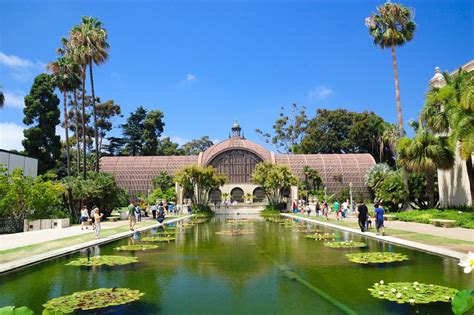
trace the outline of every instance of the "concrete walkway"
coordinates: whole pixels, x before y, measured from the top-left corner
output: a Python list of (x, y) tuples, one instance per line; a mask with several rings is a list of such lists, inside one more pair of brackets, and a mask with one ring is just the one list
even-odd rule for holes
[[(0, 235), (0, 251), (30, 245), (36, 244), (59, 239), (74, 236), (95, 233), (90, 225), (87, 230), (82, 230), (79, 224), (65, 228), (57, 229), (48, 229), (36, 231), (8, 234)], [(118, 221), (114, 222), (104, 221), (101, 226), (103, 230), (128, 225), (129, 221)], [(144, 221), (150, 218), (144, 218), (143, 221)]]
[[(281, 214), (284, 216), (301, 220), (307, 221), (337, 229), (347, 231), (359, 235), (376, 239), (381, 241), (404, 246), (438, 255), (459, 259), (464, 259), (468, 256), (464, 253), (439, 247), (402, 239), (397, 237), (389, 236), (382, 236), (372, 232), (361, 232), (360, 229), (338, 225), (336, 220), (331, 220), (329, 221), (317, 219), (314, 217), (302, 217), (301, 215), (287, 214)], [(440, 237), (444, 237), (439, 233), (433, 235)], [(410, 230), (412, 232), (423, 233), (416, 230)], [(426, 225), (424, 224), (414, 223), (420, 225)], [(395, 221), (389, 221), (390, 224)], [(445, 228), (437, 228), (441, 230)], [(407, 222), (399, 222), (402, 223), (409, 223)], [(461, 229), (469, 231), (468, 229)], [(350, 218), (345, 220), (351, 220)]]

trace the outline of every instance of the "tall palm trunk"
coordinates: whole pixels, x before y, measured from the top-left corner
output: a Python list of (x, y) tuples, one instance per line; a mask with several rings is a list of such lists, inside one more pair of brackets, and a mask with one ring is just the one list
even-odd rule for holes
[(67, 176), (70, 176), (70, 151), (69, 142), (68, 123), (67, 103), (67, 92), (65, 89), (63, 93), (64, 99), (64, 121), (65, 131), (66, 141), (67, 161)]
[(75, 132), (76, 142), (77, 156), (76, 154), (77, 160), (77, 176), (80, 176), (81, 170), (80, 165), (81, 167), (81, 163), (80, 150), (81, 149), (80, 144), (79, 124), (79, 109), (77, 97), (77, 90), (74, 90), (75, 111), (76, 128)]
[(428, 196), (428, 206), (430, 209), (435, 207), (435, 198), (434, 179), (434, 175), (432, 171), (428, 171), (425, 175), (426, 177), (426, 181), (427, 187), (426, 185)]
[(85, 94), (86, 84), (85, 86), (86, 78), (86, 64), (83, 64), (82, 87), (82, 119), (81, 126), (82, 124), (83, 155), (83, 178), (86, 179), (87, 175), (86, 176), (87, 169), (86, 163), (87, 165), (86, 154), (87, 148), (86, 141), (85, 110)]
[(98, 130), (96, 113), (95, 98), (94, 84), (93, 77), (93, 66), (92, 57), (91, 55), (91, 60), (89, 64), (90, 76), (91, 89), (92, 97), (93, 117), (94, 121), (94, 127), (95, 147), (96, 154), (95, 156), (95, 160), (96, 166), (95, 164), (95, 169), (98, 174), (99, 170), (99, 155), (100, 155), (98, 143)]
[(469, 185), (470, 183), (471, 199), (471, 206), (474, 210), (474, 175), (473, 162), (472, 158), (470, 158), (466, 160), (466, 167), (468, 175)]
[[(402, 114), (401, 104), (400, 97), (400, 90), (399, 85), (398, 68), (396, 59), (395, 46), (392, 40), (391, 48), (393, 65), (394, 75), (395, 87), (397, 107), (398, 120), (399, 130), (399, 136), (401, 139), (404, 135), (404, 132)], [(408, 174), (405, 168), (402, 166), (402, 173), (405, 187), (408, 191)], [(408, 196), (404, 203), (402, 207), (402, 211), (410, 207), (410, 200)]]

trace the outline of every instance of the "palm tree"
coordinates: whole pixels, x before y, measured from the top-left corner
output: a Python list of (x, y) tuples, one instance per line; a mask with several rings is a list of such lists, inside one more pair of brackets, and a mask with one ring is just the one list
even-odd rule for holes
[(59, 58), (55, 61), (50, 62), (47, 67), (52, 72), (53, 76), (53, 82), (59, 89), (63, 93), (64, 113), (64, 124), (66, 140), (67, 160), (67, 175), (70, 176), (70, 157), (69, 134), (67, 104), (67, 96), (68, 92), (74, 91), (80, 84), (80, 79), (77, 74), (77, 70), (78, 66), (69, 56), (65, 56)]
[(110, 46), (108, 42), (107, 32), (103, 27), (102, 22), (95, 18), (89, 17), (82, 17), (82, 23), (72, 28), (70, 35), (73, 46), (83, 48), (83, 72), (84, 70), (83, 82), (85, 85), (85, 73), (87, 65), (89, 66), (90, 77), (92, 97), (92, 103), (94, 123), (95, 150), (96, 152), (96, 172), (99, 172), (99, 156), (100, 154), (98, 146), (98, 131), (96, 110), (95, 101), (95, 93), (93, 77), (93, 64), (98, 65), (105, 62), (108, 58), (108, 50)]
[(436, 136), (432, 134), (424, 128), (420, 126), (418, 131), (414, 138), (401, 138), (397, 145), (398, 159), (398, 163), (410, 171), (424, 173), (427, 183), (427, 191), (429, 198), (429, 208), (434, 207), (435, 192), (434, 187), (436, 169), (450, 169), (454, 164), (454, 151), (450, 145), (447, 137)]
[(395, 83), (396, 97), (398, 116), (398, 125), (400, 134), (400, 138), (404, 136), (402, 113), (400, 98), (400, 93), (397, 63), (395, 49), (396, 46), (401, 46), (413, 39), (414, 33), (416, 26), (412, 19), (414, 15), (412, 10), (399, 4), (393, 4), (388, 2), (376, 8), (379, 13), (373, 13), (370, 17), (366, 18), (365, 23), (369, 30), (369, 34), (373, 37), (374, 44), (380, 46), (382, 49), (390, 47), (392, 52), (392, 57)]
[(444, 74), (446, 85), (441, 88), (434, 88), (428, 92), (422, 113), (422, 117), (428, 127), (434, 132), (444, 134), (449, 136), (453, 145), (459, 153), (460, 157), (465, 161), (470, 186), (472, 202), (474, 208), (474, 172), (472, 163), (472, 155), (474, 151), (474, 73), (464, 71), (460, 69), (455, 75)]

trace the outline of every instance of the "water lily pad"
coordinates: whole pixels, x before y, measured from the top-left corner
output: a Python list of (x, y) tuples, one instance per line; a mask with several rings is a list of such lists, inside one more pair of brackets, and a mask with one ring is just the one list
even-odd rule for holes
[(400, 262), (401, 261), (409, 260), (408, 256), (400, 253), (386, 252), (371, 252), (367, 253), (363, 253), (345, 254), (349, 259), (349, 261), (357, 263), (365, 264), (384, 263)]
[(52, 312), (71, 313), (77, 310), (86, 310), (99, 309), (112, 306), (127, 304), (140, 299), (144, 294), (137, 290), (133, 290), (126, 288), (103, 288), (94, 290), (77, 292), (70, 295), (55, 298), (42, 305), (46, 311)]
[(331, 248), (362, 248), (367, 246), (367, 244), (360, 242), (347, 241), (342, 241), (340, 242), (327, 242), (323, 244)]
[(149, 242), (169, 242), (176, 239), (175, 238), (174, 236), (152, 236), (150, 237), (144, 237), (143, 236), (142, 241)]
[(34, 312), (29, 308), (25, 306), (20, 307), (10, 306), (0, 307), (0, 315), (34, 315)]
[(334, 233), (317, 233), (313, 234), (304, 236), (309, 239), (322, 240), (334, 239), (336, 238), (336, 234)]
[(120, 246), (114, 249), (122, 251), (133, 251), (146, 250), (150, 250), (159, 248), (159, 246), (158, 245), (142, 244), (135, 244), (131, 245), (126, 245)]
[(82, 257), (65, 264), (71, 266), (99, 266), (103, 265), (110, 266), (124, 265), (138, 262), (138, 258), (136, 257), (119, 256), (109, 255), (102, 256), (94, 256), (89, 258), (87, 257)]
[(392, 301), (401, 304), (405, 303), (414, 304), (425, 304), (435, 302), (450, 302), (459, 290), (453, 288), (445, 287), (437, 285), (414, 282), (394, 282), (385, 284), (382, 280), (378, 283), (375, 283), (373, 287), (368, 289), (371, 295), (377, 298)]

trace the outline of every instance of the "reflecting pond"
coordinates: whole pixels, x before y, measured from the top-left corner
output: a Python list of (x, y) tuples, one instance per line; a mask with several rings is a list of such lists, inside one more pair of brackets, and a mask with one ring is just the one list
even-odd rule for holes
[[(249, 220), (240, 225), (223, 216), (218, 216), (205, 223), (176, 228), (176, 239), (167, 243), (155, 243), (161, 247), (154, 250), (129, 252), (114, 250), (118, 246), (143, 243), (142, 238), (158, 234), (156, 229), (125, 239), (63, 257), (0, 276), (0, 305), (30, 306), (38, 315), (43, 309), (42, 304), (55, 297), (72, 294), (77, 291), (117, 287), (137, 289), (145, 293), (141, 300), (125, 306), (118, 306), (98, 311), (81, 312), (81, 314), (295, 314), (344, 314), (350, 312), (361, 314), (450, 314), (450, 303), (437, 303), (425, 305), (406, 305), (372, 298), (367, 289), (380, 280), (387, 282), (425, 282), (461, 289), (474, 287), (474, 277), (470, 274), (464, 274), (457, 260), (437, 256), (392, 245), (349, 233), (299, 221), (283, 224), (267, 221), (263, 218), (246, 216)], [(367, 251), (394, 251), (408, 255), (410, 260), (393, 264), (363, 265), (349, 262), (345, 254)], [(79, 257), (98, 255), (138, 256), (138, 263), (113, 267), (88, 267), (66, 266), (68, 262)], [(324, 240), (305, 239), (305, 230), (315, 230), (336, 234), (338, 240), (350, 240), (368, 243), (368, 247), (359, 249), (335, 249), (324, 246)]]

